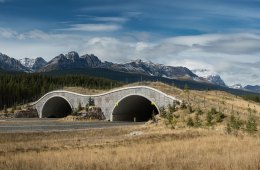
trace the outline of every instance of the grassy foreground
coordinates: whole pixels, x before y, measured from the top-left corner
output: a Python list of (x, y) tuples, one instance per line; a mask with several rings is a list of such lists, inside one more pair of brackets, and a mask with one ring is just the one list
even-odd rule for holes
[(15, 133), (5, 133), (0, 135), (0, 169), (25, 169), (29, 170), (44, 169), (232, 169), (236, 170), (243, 169), (260, 169), (260, 141), (258, 137), (252, 137), (245, 135), (228, 135), (223, 132), (215, 130), (199, 129), (183, 129), (175, 130), (167, 129), (159, 125), (138, 125), (140, 126), (119, 127), (104, 129), (91, 129), (82, 131), (66, 132), (49, 132)]
[[(0, 170), (5, 169), (27, 169), (25, 170), (52, 169), (62, 170), (71, 169), (157, 169), (217, 169), (236, 170), (253, 169), (260, 170), (260, 130), (256, 131), (252, 136), (245, 132), (247, 119), (249, 114), (255, 115), (257, 124), (259, 125), (260, 117), (260, 104), (250, 101), (246, 101), (240, 97), (219, 91), (196, 91), (192, 90), (186, 91), (160, 83), (148, 83), (147, 85), (158, 89), (179, 99), (187, 101), (194, 111), (189, 111), (189, 109), (179, 110), (174, 113), (176, 122), (173, 129), (166, 126), (163, 120), (156, 123), (143, 125), (123, 127), (116, 127), (104, 129), (91, 129), (80, 131), (51, 132), (9, 133), (0, 133)], [(214, 119), (212, 125), (206, 125), (209, 111), (214, 107), (218, 113), (222, 113), (226, 116), (219, 122)], [(198, 127), (187, 128), (187, 123), (190, 117), (195, 122), (198, 109), (203, 113), (199, 115), (202, 124)], [(233, 133), (227, 134), (227, 123), (231, 122), (231, 117), (232, 113), (236, 118), (235, 123), (240, 126)], [(68, 87), (67, 90), (83, 93), (90, 94), (102, 93), (104, 91), (86, 89), (82, 88)]]

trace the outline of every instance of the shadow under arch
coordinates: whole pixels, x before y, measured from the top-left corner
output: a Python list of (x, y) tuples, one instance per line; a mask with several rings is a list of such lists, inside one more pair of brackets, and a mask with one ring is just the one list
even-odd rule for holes
[(42, 118), (60, 118), (65, 117), (71, 114), (72, 112), (72, 107), (70, 103), (63, 97), (59, 96), (55, 96), (50, 98), (44, 103), (42, 110)]
[(142, 122), (147, 121), (151, 119), (153, 115), (155, 115), (159, 113), (159, 109), (154, 102), (153, 104), (152, 101), (148, 99), (148, 98), (141, 95), (133, 94), (135, 95), (129, 95), (123, 98), (117, 103), (112, 112), (112, 121), (133, 121)]

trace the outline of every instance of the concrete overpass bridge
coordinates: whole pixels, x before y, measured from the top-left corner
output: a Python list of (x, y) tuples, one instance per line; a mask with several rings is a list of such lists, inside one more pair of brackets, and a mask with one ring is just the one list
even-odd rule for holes
[(135, 116), (136, 121), (146, 121), (151, 118), (152, 114), (159, 114), (159, 108), (163, 106), (167, 106), (179, 100), (174, 97), (168, 95), (156, 89), (150, 87), (144, 86), (132, 86), (134, 87), (129, 87), (118, 89), (101, 94), (93, 95), (84, 95), (72, 92), (62, 90), (49, 92), (43, 96), (37, 101), (32, 104), (37, 111), (40, 118), (53, 117), (65, 117), (78, 108), (79, 104), (84, 107), (88, 103), (90, 98), (94, 100), (96, 106), (101, 108), (106, 120), (115, 121), (133, 121)]

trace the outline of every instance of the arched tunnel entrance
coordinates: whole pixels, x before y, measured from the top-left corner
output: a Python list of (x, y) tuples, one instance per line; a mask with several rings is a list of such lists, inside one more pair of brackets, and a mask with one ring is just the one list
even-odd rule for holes
[(42, 118), (60, 118), (65, 117), (73, 112), (71, 106), (68, 102), (68, 101), (61, 97), (53, 97), (48, 100), (47, 101), (44, 105), (42, 111)]
[(134, 121), (134, 120), (138, 122), (147, 121), (152, 118), (153, 113), (155, 115), (159, 113), (158, 109), (157, 108), (151, 101), (144, 97), (139, 95), (132, 95), (122, 99), (115, 107), (113, 111), (112, 116), (113, 121)]

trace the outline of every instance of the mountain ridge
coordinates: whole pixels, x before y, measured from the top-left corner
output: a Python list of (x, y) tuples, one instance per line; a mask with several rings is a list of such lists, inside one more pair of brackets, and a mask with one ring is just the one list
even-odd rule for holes
[(166, 66), (161, 64), (157, 64), (150, 62), (145, 62), (141, 60), (137, 60), (128, 62), (124, 64), (113, 63), (106, 61), (102, 62), (98, 57), (92, 54), (88, 54), (80, 56), (74, 51), (67, 54), (61, 54), (55, 57), (44, 66), (36, 72), (47, 72), (55, 70), (66, 69), (78, 69), (90, 67), (91, 68), (103, 68), (110, 69), (116, 71), (126, 72), (140, 74), (170, 78), (178, 78), (189, 79), (199, 81), (205, 81), (200, 78), (186, 67), (180, 67)]
[(19, 61), (4, 54), (0, 53), (0, 69), (8, 71), (19, 71), (28, 72), (29, 70), (29, 69), (22, 65)]
[[(168, 66), (161, 64), (157, 64), (150, 61), (144, 61), (140, 59), (134, 60), (124, 63), (115, 63), (106, 61), (102, 62), (98, 57), (93, 54), (87, 54), (80, 56), (76, 51), (72, 51), (64, 55), (64, 54), (58, 55), (48, 62), (46, 62), (43, 58), (39, 57), (32, 59), (28, 58), (20, 59), (19, 61), (4, 54), (0, 53), (0, 70), (14, 71), (31, 72), (45, 73), (57, 70), (69, 70), (78, 69), (95, 68), (106, 69), (121, 72), (152, 76), (173, 79), (179, 79), (196, 81), (197, 82), (210, 83), (221, 86), (227, 87), (225, 83), (217, 73), (211, 73), (208, 69), (194, 70), (189, 70), (188, 68), (180, 66), (176, 67), (172, 66)], [(255, 87), (248, 85), (248, 88), (239, 88), (242, 90), (256, 92), (260, 93), (259, 87)], [(234, 88), (233, 86), (229, 88)]]
[(34, 72), (46, 65), (47, 63), (42, 57), (38, 57), (34, 59), (32, 59), (25, 57), (27, 58), (24, 58), (19, 60), (22, 65), (29, 69), (33, 72)]

